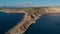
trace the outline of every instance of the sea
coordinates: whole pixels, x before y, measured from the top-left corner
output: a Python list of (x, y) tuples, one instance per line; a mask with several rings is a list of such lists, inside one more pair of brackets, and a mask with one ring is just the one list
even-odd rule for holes
[(42, 15), (40, 18), (40, 19), (37, 20), (35, 24), (31, 25), (27, 31), (26, 30), (25, 34), (60, 34), (60, 14), (44, 14), (46, 15)]
[[(42, 15), (36, 22), (36, 23), (31, 25), (25, 33), (26, 34), (60, 34), (60, 14), (44, 14), (46, 15)], [(0, 34), (6, 34), (4, 33), (8, 31), (8, 30), (16, 25), (20, 22), (21, 22), (24, 17), (25, 14), (21, 13), (17, 13), (13, 14), (14, 13), (8, 13), (0, 12)]]
[(15, 26), (20, 22), (21, 22), (24, 17), (25, 14), (23, 13), (13, 13), (15, 14), (11, 13), (8, 13), (0, 12), (0, 34), (5, 34), (6, 31), (7, 33), (7, 31)]

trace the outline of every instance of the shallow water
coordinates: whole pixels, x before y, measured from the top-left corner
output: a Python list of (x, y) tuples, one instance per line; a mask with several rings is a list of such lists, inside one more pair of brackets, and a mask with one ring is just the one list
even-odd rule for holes
[(24, 16), (25, 15), (21, 13), (11, 14), (0, 12), (0, 34), (3, 34), (11, 28), (15, 26), (19, 21), (21, 21)]
[(46, 14), (42, 16), (36, 23), (37, 24), (32, 25), (27, 31), (25, 34), (60, 34), (60, 14)]

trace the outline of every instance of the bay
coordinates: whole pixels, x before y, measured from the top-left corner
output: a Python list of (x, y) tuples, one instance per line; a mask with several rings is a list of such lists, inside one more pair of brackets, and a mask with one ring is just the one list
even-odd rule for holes
[(21, 21), (24, 17), (25, 14), (21, 13), (17, 13), (13, 14), (14, 13), (8, 13), (0, 12), (0, 34), (5, 34), (5, 32), (6, 32), (11, 28), (18, 24), (18, 22), (22, 22)]

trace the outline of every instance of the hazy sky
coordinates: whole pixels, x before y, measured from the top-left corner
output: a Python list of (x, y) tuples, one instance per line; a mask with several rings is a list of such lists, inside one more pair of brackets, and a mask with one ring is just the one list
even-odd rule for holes
[(60, 6), (60, 0), (0, 0), (0, 6), (18, 6), (23, 7), (24, 5), (24, 7), (37, 6)]

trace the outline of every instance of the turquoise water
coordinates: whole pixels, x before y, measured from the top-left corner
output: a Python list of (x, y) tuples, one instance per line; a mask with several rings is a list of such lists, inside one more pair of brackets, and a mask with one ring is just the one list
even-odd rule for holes
[(30, 27), (25, 34), (60, 34), (60, 14), (46, 14), (42, 16), (42, 17), (36, 22), (37, 23), (31, 26)]
[(20, 13), (16, 14), (18, 13), (14, 14), (11, 14), (0, 12), (0, 34), (3, 34), (11, 28), (15, 26), (18, 22), (22, 20), (23, 17), (24, 19), (24, 14)]

